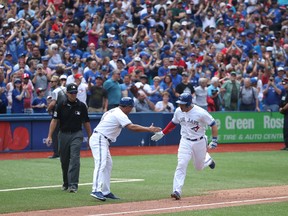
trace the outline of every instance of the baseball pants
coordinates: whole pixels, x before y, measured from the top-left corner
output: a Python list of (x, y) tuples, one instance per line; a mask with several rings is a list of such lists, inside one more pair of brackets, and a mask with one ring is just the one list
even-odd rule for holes
[(73, 187), (77, 189), (78, 189), (79, 178), (80, 168), (80, 152), (83, 140), (83, 132), (81, 131), (77, 131), (79, 132), (67, 133), (63, 132), (59, 132), (58, 140), (59, 139), (60, 158), (62, 170), (63, 180), (63, 186), (68, 187)]
[(203, 139), (196, 141), (192, 141), (188, 140), (185, 138), (181, 138), (178, 150), (178, 162), (174, 176), (173, 185), (173, 192), (176, 191), (180, 193), (181, 195), (182, 191), (182, 187), (183, 187), (186, 175), (187, 168), (190, 161), (192, 160), (194, 166), (196, 170), (201, 170), (208, 166), (212, 161), (212, 159), (210, 156), (207, 151), (207, 137), (205, 136), (204, 135)]
[(109, 148), (109, 142), (104, 136), (99, 133), (93, 133), (93, 134), (90, 138), (89, 142), (90, 148), (91, 149), (94, 160), (94, 168), (93, 179), (92, 192), (101, 192), (105, 195), (110, 193), (110, 181), (113, 163)]

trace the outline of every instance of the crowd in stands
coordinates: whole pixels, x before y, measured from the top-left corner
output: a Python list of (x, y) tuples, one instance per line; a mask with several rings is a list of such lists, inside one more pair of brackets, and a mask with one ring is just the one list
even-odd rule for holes
[(192, 94), (194, 103), (209, 111), (278, 111), (281, 98), (285, 93), (283, 85), (288, 76), (288, 1), (278, 0), (144, 0), (25, 0), (19, 1), (7, 0), (0, 3), (0, 113), (45, 113), (53, 96), (53, 91), (58, 88), (65, 90), (65, 85), (74, 82), (78, 85), (78, 99), (86, 104), (89, 112), (103, 112), (117, 106), (122, 96), (135, 98), (135, 112), (173, 112), (176, 106), (175, 102), (181, 93), (188, 92)]

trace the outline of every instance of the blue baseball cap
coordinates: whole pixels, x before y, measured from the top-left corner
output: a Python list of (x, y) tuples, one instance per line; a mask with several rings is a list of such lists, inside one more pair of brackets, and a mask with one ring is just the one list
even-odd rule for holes
[(256, 77), (252, 77), (250, 80), (251, 84), (256, 84), (257, 82), (257, 78)]
[(18, 53), (18, 58), (24, 57), (26, 55), (24, 53), (20, 53), (19, 55)]
[(103, 80), (103, 77), (101, 75), (97, 75), (95, 78), (95, 79), (99, 79)]
[(102, 12), (102, 8), (100, 7), (99, 6), (96, 10), (96, 12)]
[(72, 67), (72, 69), (78, 69), (79, 68), (77, 64), (73, 64)]
[(170, 46), (168, 45), (164, 45), (162, 49), (164, 50), (162, 51), (165, 51), (170, 50)]

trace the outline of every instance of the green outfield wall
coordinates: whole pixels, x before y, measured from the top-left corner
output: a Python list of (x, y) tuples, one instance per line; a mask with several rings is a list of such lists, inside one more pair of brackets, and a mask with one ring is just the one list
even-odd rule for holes
[[(279, 113), (275, 112), (216, 112), (211, 113), (215, 119), (219, 129), (219, 141), (222, 143), (240, 143), (263, 142), (283, 142), (283, 124), (284, 116)], [(212, 134), (209, 129), (207, 134)]]
[[(219, 135), (218, 139), (220, 144), (229, 143), (238, 143), (283, 142), (283, 124), (284, 116), (278, 113), (268, 112), (211, 112), (215, 119), (219, 129)], [(33, 114), (15, 115), (0, 115), (0, 152), (13, 151), (46, 151), (52, 148), (45, 145), (45, 140), (47, 136), (51, 117), (47, 114)], [(132, 132), (127, 129), (123, 129), (116, 142), (111, 145), (116, 146), (147, 146), (170, 145), (178, 144), (180, 139), (180, 126), (177, 126), (173, 131), (165, 136), (157, 142), (151, 141), (152, 133), (138, 133)], [(131, 113), (129, 116), (133, 123), (148, 126), (152, 123), (156, 126), (163, 128), (171, 121), (174, 113)], [(103, 115), (99, 114), (97, 115), (89, 115), (91, 122), (91, 127), (95, 128)], [(87, 136), (84, 129), (84, 141), (81, 149), (86, 149)], [(211, 130), (209, 126), (206, 133), (211, 141)]]

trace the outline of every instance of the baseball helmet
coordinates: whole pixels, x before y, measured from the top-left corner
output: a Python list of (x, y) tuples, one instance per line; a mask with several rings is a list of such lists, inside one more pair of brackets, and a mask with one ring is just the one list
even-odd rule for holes
[(192, 95), (189, 93), (182, 93), (179, 97), (179, 98), (176, 102), (176, 103), (181, 104), (185, 104), (186, 106), (190, 106), (192, 103)]
[(122, 98), (121, 99), (119, 105), (123, 107), (128, 107), (126, 106), (134, 107), (134, 100), (130, 97), (124, 97)]

